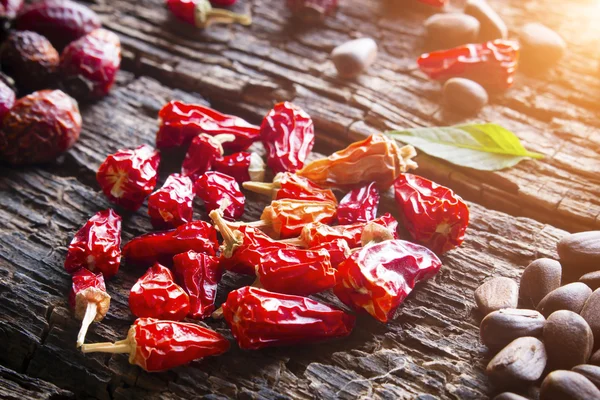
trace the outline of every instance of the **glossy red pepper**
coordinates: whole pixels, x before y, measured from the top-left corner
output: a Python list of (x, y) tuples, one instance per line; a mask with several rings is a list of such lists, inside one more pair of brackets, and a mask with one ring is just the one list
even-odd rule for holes
[[(191, 25), (201, 28), (206, 28), (215, 23), (238, 23), (242, 25), (250, 25), (252, 21), (250, 15), (243, 15), (234, 13), (228, 10), (218, 9), (212, 7), (211, 2), (218, 2), (215, 0), (166, 0), (166, 4), (168, 8), (175, 17)], [(236, 0), (229, 0), (229, 4), (233, 4)], [(217, 0), (222, 3), (227, 0)]]
[(447, 3), (448, 5), (448, 0), (418, 0), (419, 2), (435, 7), (439, 8), (444, 7)]
[(343, 225), (352, 224), (358, 222), (368, 222), (376, 218), (378, 206), (380, 198), (379, 192), (374, 182), (364, 186), (353, 190), (346, 195), (341, 201), (338, 206), (337, 213), (338, 223)]
[(314, 250), (309, 250), (294, 248), (286, 248), (272, 251), (263, 255), (256, 267), (256, 273), (261, 285), (267, 290), (274, 292), (306, 296), (324, 291), (335, 286), (336, 282), (336, 270), (332, 267), (329, 253), (326, 249)]
[(233, 152), (246, 150), (254, 142), (260, 139), (260, 128), (247, 122), (241, 118), (234, 116), (222, 114), (208, 107), (195, 104), (189, 104), (178, 101), (170, 101), (159, 112), (159, 129), (156, 136), (156, 145), (158, 149), (177, 147), (187, 144), (200, 134), (204, 133), (213, 136), (219, 134), (231, 134), (235, 136), (235, 141), (222, 143), (224, 150)]
[(146, 317), (179, 321), (184, 319), (190, 311), (190, 300), (188, 295), (180, 286), (176, 284), (172, 273), (168, 268), (156, 263), (138, 280), (130, 290), (129, 299), (129, 306), (132, 313), (137, 317)]
[(129, 353), (129, 363), (136, 365), (149, 372), (154, 372), (167, 370), (207, 356), (214, 356), (222, 354), (228, 350), (230, 346), (229, 341), (218, 333), (209, 329), (190, 323), (157, 320), (152, 318), (138, 318), (129, 330), (127, 338), (114, 343), (104, 343), (86, 344), (81, 347), (83, 353), (97, 352), (114, 353)]
[(334, 194), (330, 189), (324, 189), (316, 185), (309, 180), (289, 172), (277, 173), (272, 183), (258, 182), (248, 182), (242, 185), (244, 188), (253, 192), (269, 196), (276, 200), (287, 199), (303, 200), (326, 201), (330, 201), (337, 204), (337, 199)]
[(509, 88), (513, 83), (518, 64), (519, 52), (519, 46), (517, 42), (499, 39), (479, 44), (469, 44), (446, 50), (437, 51), (421, 55), (417, 61), (420, 69), (432, 79), (444, 81), (453, 77), (463, 77), (477, 82), (489, 89), (496, 89), (500, 90)]
[(213, 169), (218, 172), (231, 176), (240, 184), (249, 181), (254, 181), (261, 182), (264, 180), (265, 170), (265, 164), (261, 157), (257, 153), (243, 152), (239, 152), (216, 159), (213, 164)]
[(119, 269), (121, 258), (121, 226), (122, 220), (120, 216), (111, 209), (108, 209), (97, 213), (87, 221), (85, 225), (76, 233), (70, 244), (64, 264), (64, 268), (68, 273), (73, 274), (81, 268), (85, 268), (95, 273), (102, 273), (108, 280), (115, 275)]
[(223, 211), (223, 216), (228, 219), (235, 220), (239, 219), (244, 213), (245, 201), (245, 197), (235, 179), (227, 175), (213, 171), (208, 171), (199, 178), (194, 185), (197, 196), (203, 200), (207, 212), (209, 213), (214, 210), (219, 209)]
[(166, 229), (175, 228), (179, 226), (192, 221), (193, 217), (193, 200), (194, 194), (192, 180), (188, 177), (182, 176), (178, 174), (172, 174), (167, 179), (161, 189), (157, 190), (148, 197), (148, 213), (151, 219), (152, 226), (156, 229)]
[(204, 318), (210, 315), (215, 309), (214, 305), (217, 290), (217, 286), (221, 278), (222, 272), (216, 257), (192, 251), (188, 251), (174, 256), (173, 261), (174, 269), (177, 280), (188, 294), (190, 299), (190, 305), (189, 316), (193, 318), (200, 319)]
[(261, 216), (261, 220), (251, 224), (256, 227), (260, 227), (269, 230), (274, 238), (291, 238), (299, 235), (306, 224), (314, 222), (320, 222), (324, 224), (329, 224), (334, 220), (336, 211), (336, 204), (328, 201), (313, 201), (284, 199), (284, 200), (273, 200), (270, 205), (265, 208)]
[(180, 226), (173, 230), (155, 233), (151, 233), (140, 236), (133, 239), (126, 244), (123, 249), (123, 255), (128, 265), (132, 265), (140, 267), (148, 267), (157, 262), (164, 265), (171, 266), (173, 261), (173, 256), (191, 250), (204, 253), (213, 256), (215, 255), (219, 245), (217, 240), (216, 231), (213, 226), (203, 221), (194, 221)]
[(104, 318), (110, 306), (110, 297), (107, 292), (103, 276), (100, 272), (97, 275), (82, 267), (72, 275), (72, 286), (69, 298), (69, 304), (73, 309), (76, 318), (82, 321), (81, 327), (77, 337), (77, 347), (80, 347), (84, 342), (87, 331), (92, 322), (99, 322)]
[(223, 316), (231, 328), (234, 336), (240, 348), (245, 349), (258, 349), (267, 347), (310, 343), (333, 338), (348, 336), (354, 327), (355, 317), (329, 306), (305, 297), (275, 293), (252, 287), (244, 287), (230, 292), (226, 301), (223, 305)]
[(154, 189), (156, 185), (158, 168), (160, 160), (160, 154), (150, 146), (146, 145), (142, 145), (132, 150), (126, 149), (122, 149), (113, 154), (108, 156), (98, 169), (96, 177), (104, 193), (110, 201), (132, 211), (136, 210), (141, 206), (145, 199)]
[(332, 266), (337, 269), (339, 265), (348, 258), (351, 254), (351, 250), (346, 240), (341, 238), (337, 238), (327, 242), (326, 242), (310, 248), (310, 250), (317, 251), (322, 249), (327, 250), (330, 256)]
[(181, 171), (183, 175), (188, 176), (195, 181), (203, 174), (211, 169), (215, 160), (222, 157), (224, 153), (222, 143), (233, 141), (235, 136), (228, 134), (223, 134), (212, 136), (205, 134), (200, 134), (193, 139), (187, 152), (183, 162)]
[(458, 246), (463, 242), (465, 233), (469, 222), (469, 209), (462, 199), (450, 189), (418, 176), (410, 174), (405, 174), (400, 176), (394, 185), (396, 201), (401, 212), (403, 223), (415, 241), (419, 242), (438, 254), (442, 254)]
[(313, 148), (315, 139), (313, 122), (309, 115), (300, 108), (288, 102), (277, 103), (272, 110), (267, 114), (262, 123), (260, 129), (260, 133), (261, 139), (267, 151), (267, 165), (275, 172), (293, 172), (302, 168), (307, 157)]
[(338, 283), (334, 289), (334, 293), (345, 304), (358, 310), (364, 310), (380, 321), (385, 323), (393, 316), (396, 310), (412, 290), (418, 281), (430, 278), (436, 274), (441, 267), (441, 262), (433, 252), (423, 246), (400, 240), (389, 240), (364, 247), (352, 254), (350, 258), (338, 266)]
[(338, 0), (287, 0), (287, 5), (294, 16), (306, 22), (317, 22), (334, 13), (338, 5)]
[(251, 275), (255, 275), (255, 268), (260, 262), (262, 255), (275, 250), (291, 248), (293, 246), (280, 242), (274, 240), (258, 229), (247, 225), (240, 225), (233, 228), (228, 225), (221, 215), (219, 211), (215, 210), (208, 214), (223, 237), (223, 244), (220, 249), (221, 253), (220, 264), (224, 269), (238, 273)]

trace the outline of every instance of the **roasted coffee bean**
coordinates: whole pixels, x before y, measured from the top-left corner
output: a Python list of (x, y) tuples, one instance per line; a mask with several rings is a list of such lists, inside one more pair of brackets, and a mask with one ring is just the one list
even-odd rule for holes
[(331, 58), (340, 76), (346, 78), (356, 77), (371, 65), (375, 61), (377, 54), (377, 44), (372, 38), (361, 38), (355, 40), (349, 41), (333, 49), (331, 54)]
[(464, 10), (465, 14), (475, 17), (480, 23), (479, 42), (487, 41), (497, 39), (505, 39), (508, 35), (508, 30), (506, 25), (502, 19), (485, 0), (468, 0)]
[(504, 277), (496, 277), (485, 282), (476, 289), (474, 296), (479, 310), (484, 314), (504, 308), (516, 308), (518, 304), (518, 285), (514, 280)]
[(540, 392), (540, 400), (596, 400), (600, 399), (600, 391), (587, 378), (580, 374), (572, 371), (558, 370), (550, 373), (543, 381)]
[(585, 303), (592, 293), (592, 290), (586, 285), (580, 282), (576, 282), (561, 287), (552, 291), (541, 300), (536, 309), (543, 314), (546, 318), (555, 311), (562, 310), (569, 310), (578, 313), (581, 311)]
[(595, 271), (600, 268), (600, 231), (590, 231), (586, 232), (582, 232), (569, 235), (560, 240), (557, 246), (557, 250), (560, 257), (560, 261), (564, 269), (573, 269), (579, 272), (579, 277), (585, 273)]
[(544, 345), (539, 339), (532, 337), (523, 337), (514, 340), (497, 354), (489, 363), (486, 369), (486, 374), (498, 385), (503, 385), (517, 384), (521, 382), (532, 382), (538, 379), (542, 374), (546, 366), (547, 360), (547, 355)]
[(493, 400), (528, 400), (528, 399), (522, 396), (509, 392), (505, 392), (496, 396)]
[(488, 101), (488, 95), (484, 87), (476, 82), (463, 78), (456, 77), (446, 81), (443, 87), (443, 101), (446, 108), (464, 115), (475, 115)]
[(587, 273), (583, 275), (579, 278), (579, 281), (586, 284), (587, 285), (593, 290), (600, 288), (600, 271), (596, 271), (588, 273)]
[(560, 287), (562, 268), (559, 262), (548, 258), (540, 258), (529, 264), (525, 269), (521, 277), (520, 286), (519, 297), (525, 307), (537, 307), (542, 298), (552, 291)]
[(584, 364), (573, 367), (572, 371), (576, 372), (584, 376), (592, 382), (596, 387), (600, 389), (600, 366), (598, 366), (587, 364)]
[(529, 336), (541, 337), (543, 333), (543, 329), (545, 322), (545, 318), (538, 312), (534, 310), (516, 309), (502, 309), (488, 314), (482, 321), (480, 327), (480, 332), (481, 342), (493, 351), (499, 350), (514, 340), (520, 337)]
[(595, 347), (600, 347), (600, 289), (596, 289), (587, 300), (582, 309), (580, 314), (586, 321), (589, 325), (594, 335)]
[(428, 18), (425, 22), (426, 36), (428, 43), (440, 49), (446, 49), (469, 43), (473, 43), (477, 41), (480, 23), (477, 19), (471, 16), (460, 13), (444, 13), (442, 14), (436, 14)]
[(524, 64), (529, 64), (536, 67), (536, 69), (542, 69), (550, 67), (557, 63), (563, 56), (566, 50), (566, 42), (554, 31), (542, 24), (536, 22), (526, 24), (522, 29), (519, 36), (519, 40), (521, 47), (522, 60)]
[(549, 365), (554, 369), (569, 369), (577, 365), (587, 363), (592, 351), (594, 341), (592, 332), (587, 322), (579, 315), (571, 311), (565, 310), (561, 310), (555, 312), (548, 317), (543, 331), (543, 339), (546, 346), (549, 361)]

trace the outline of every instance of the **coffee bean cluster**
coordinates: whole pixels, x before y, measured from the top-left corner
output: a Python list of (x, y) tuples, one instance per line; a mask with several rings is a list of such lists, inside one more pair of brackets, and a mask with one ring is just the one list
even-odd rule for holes
[[(519, 284), (510, 278), (496, 277), (484, 282), (475, 292), (475, 302), (484, 316), (480, 326), (480, 341), (494, 354), (486, 369), (486, 373), (498, 389), (520, 391), (540, 382), (539, 399), (584, 400), (600, 399), (600, 230), (568, 235), (556, 245), (560, 261), (544, 258), (537, 259), (525, 268)], [(514, 393), (505, 392), (497, 396), (494, 400), (522, 400), (526, 398)]]

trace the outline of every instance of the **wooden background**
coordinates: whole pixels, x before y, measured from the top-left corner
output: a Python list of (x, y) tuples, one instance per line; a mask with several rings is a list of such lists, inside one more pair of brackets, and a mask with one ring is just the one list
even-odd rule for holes
[[(497, 122), (516, 132), (528, 149), (546, 154), (545, 160), (524, 162), (506, 171), (486, 173), (460, 168), (420, 154), (418, 173), (451, 187), (470, 202), (472, 220), (464, 246), (443, 257), (444, 267), (436, 278), (418, 287), (388, 326), (362, 316), (350, 338), (322, 344), (257, 351), (241, 351), (233, 344), (231, 352), (164, 373), (149, 374), (127, 363), (126, 355), (81, 355), (74, 347), (78, 326), (66, 304), (71, 279), (62, 267), (70, 238), (93, 213), (110, 206), (95, 181), (95, 171), (106, 155), (120, 148), (153, 143), (158, 109), (171, 98), (206, 103), (224, 112), (235, 113), (257, 124), (276, 101), (290, 100), (304, 108), (314, 119), (318, 137), (316, 150), (324, 154), (371, 133), (397, 127), (447, 125), (466, 121), (439, 108), (440, 86), (416, 70), (415, 60), (424, 48), (422, 23), (432, 11), (400, 0), (340, 0), (340, 11), (321, 27), (311, 28), (291, 25), (283, 0), (240, 0), (235, 10), (253, 13), (252, 27), (215, 27), (204, 33), (170, 19), (160, 0), (99, 0), (88, 4), (101, 15), (104, 25), (119, 34), (123, 47), (123, 67), (112, 95), (94, 104), (81, 105), (84, 122), (81, 138), (73, 149), (51, 166), (20, 168), (0, 167), (0, 398), (30, 398), (171, 399), (201, 397), (213, 399), (310, 399), (314, 398), (371, 399), (482, 399), (495, 393), (482, 372), (490, 356), (477, 340), (480, 316), (474, 308), (473, 290), (493, 274), (517, 278), (528, 263), (539, 256), (556, 257), (555, 242), (569, 231), (600, 229), (600, 120), (599, 107), (600, 9), (597, 1), (489, 0), (509, 25), (512, 37), (525, 22), (541, 21), (559, 32), (568, 41), (569, 51), (558, 67), (546, 73), (519, 73), (514, 88), (498, 96), (473, 120)], [(112, 306), (103, 323), (91, 326), (88, 342), (122, 340), (133, 318), (127, 307), (128, 290), (143, 272), (124, 265), (117, 277), (108, 283)], [(360, 36), (373, 36), (381, 46), (378, 60), (368, 73), (353, 81), (339, 80), (327, 56), (335, 45)], [(136, 213), (124, 214), (123, 242), (151, 229), (145, 205)], [(251, 282), (228, 273), (219, 288), (218, 302), (222, 302), (229, 289)], [(249, 196), (245, 220), (257, 219), (266, 203), (264, 198)], [(177, 154), (161, 165), (161, 182), (178, 167)], [(206, 324), (231, 338), (224, 322), (207, 320)], [(382, 211), (394, 209), (389, 195), (383, 200)], [(317, 297), (339, 305), (330, 293)], [(451, 9), (461, 9), (462, 2), (453, 0)]]

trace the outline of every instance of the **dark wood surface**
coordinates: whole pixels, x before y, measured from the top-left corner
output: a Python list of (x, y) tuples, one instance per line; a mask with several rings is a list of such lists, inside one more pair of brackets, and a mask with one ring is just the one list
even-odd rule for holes
[[(216, 27), (203, 33), (169, 19), (161, 1), (100, 0), (90, 5), (101, 15), (104, 25), (118, 33), (124, 46), (123, 70), (111, 95), (97, 103), (81, 105), (85, 127), (76, 146), (51, 166), (0, 169), (0, 398), (98, 398), (102, 399), (215, 398), (264, 399), (360, 398), (395, 399), (432, 398), (481, 399), (496, 393), (482, 372), (490, 356), (478, 340), (479, 316), (474, 306), (473, 289), (494, 274), (518, 278), (522, 269), (537, 256), (556, 257), (555, 242), (567, 232), (600, 228), (600, 161), (598, 45), (600, 26), (595, 22), (600, 14), (594, 2), (530, 1), (490, 1), (505, 19), (513, 36), (524, 22), (541, 21), (558, 31), (569, 43), (568, 55), (556, 68), (544, 74), (519, 74), (514, 88), (498, 96), (474, 120), (495, 121), (513, 130), (530, 150), (546, 153), (546, 160), (524, 162), (511, 169), (494, 173), (473, 172), (420, 154), (418, 172), (451, 187), (470, 201), (472, 220), (464, 246), (445, 255), (441, 274), (415, 289), (394, 320), (385, 326), (362, 316), (350, 338), (322, 344), (248, 352), (233, 346), (231, 352), (164, 373), (148, 374), (129, 364), (125, 355), (81, 355), (74, 347), (78, 325), (65, 302), (71, 279), (62, 267), (70, 238), (93, 213), (110, 206), (95, 181), (95, 171), (106, 155), (119, 148), (154, 142), (157, 111), (169, 99), (204, 102), (224, 112), (235, 113), (257, 124), (275, 101), (290, 100), (306, 109), (315, 121), (318, 134), (316, 152), (327, 153), (372, 132), (398, 127), (446, 125), (465, 121), (439, 108), (439, 86), (415, 70), (414, 60), (423, 48), (422, 23), (430, 12), (395, 1), (345, 0), (336, 16), (317, 29), (290, 25), (282, 0), (240, 1), (235, 10), (253, 12), (254, 24), (250, 27)], [(127, 307), (128, 291), (142, 272), (126, 266), (108, 285), (112, 306), (104, 321), (91, 327), (87, 340), (91, 342), (123, 339), (133, 319)], [(380, 57), (367, 74), (351, 82), (338, 79), (327, 55), (336, 44), (363, 35), (375, 36), (380, 46)], [(151, 229), (145, 205), (137, 213), (124, 214), (123, 242)], [(222, 303), (229, 289), (251, 283), (247, 278), (226, 274), (219, 288), (218, 301)], [(249, 195), (245, 220), (258, 219), (267, 199)], [(178, 155), (171, 155), (161, 166), (161, 182), (178, 168)], [(208, 320), (202, 322), (231, 338), (225, 322)], [(395, 211), (389, 194), (383, 200), (382, 211)], [(338, 305), (334, 296), (326, 292), (317, 298)], [(197, 217), (203, 217), (202, 206), (196, 205)]]

